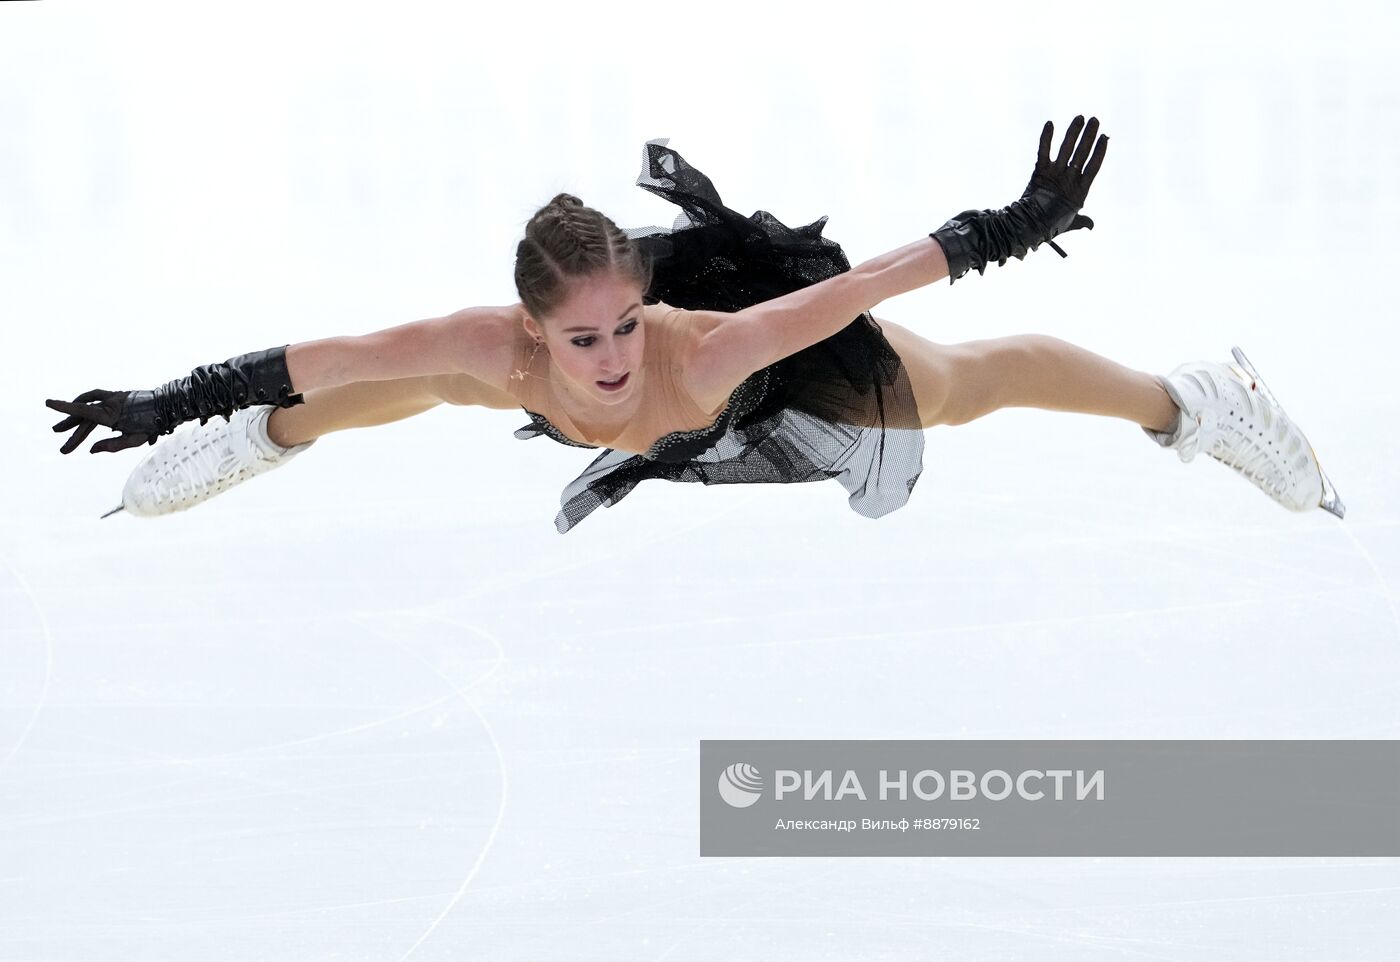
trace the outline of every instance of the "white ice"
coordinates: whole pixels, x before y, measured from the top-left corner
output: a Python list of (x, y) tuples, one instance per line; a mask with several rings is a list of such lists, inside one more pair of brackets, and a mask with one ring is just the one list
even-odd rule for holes
[[(1400, 510), (1394, 271), (1400, 195), (1400, 75), (1394, 6), (1375, 4), (860, 4), (831, 9), (783, 4), (102, 4), (46, 1), (0, 4), (0, 451), (0, 960), (1088, 960), (1392, 960), (1400, 957), (1400, 860), (1384, 858), (699, 858), (697, 762), (700, 739), (1400, 738)], [(1097, 113), (1112, 144), (1086, 209), (1098, 225), (1000, 269), (887, 301), (874, 312), (943, 343), (1039, 330), (1155, 373), (1242, 345), (1312, 442), (1348, 505), (1348, 519), (1287, 513), (1218, 463), (1180, 463), (1127, 422), (1023, 409), (928, 433), (924, 473), (907, 508), (874, 522), (850, 512), (838, 484), (712, 488), (649, 482), (563, 537), (552, 526), (559, 492), (592, 454), (511, 435), (524, 413), (442, 408), (392, 426), (327, 436), (295, 463), (181, 516), (98, 520), (143, 452), (61, 457), (43, 398), (158, 384), (201, 364), (273, 345), (377, 329), (478, 304), (511, 304), (513, 247), (535, 206), (568, 189), (627, 226), (670, 222), (676, 210), (633, 186), (645, 140), (662, 137), (714, 180), (728, 205), (802, 224), (822, 215), (854, 263), (919, 238), (961, 209), (1009, 204), (1028, 178), (1041, 123)]]

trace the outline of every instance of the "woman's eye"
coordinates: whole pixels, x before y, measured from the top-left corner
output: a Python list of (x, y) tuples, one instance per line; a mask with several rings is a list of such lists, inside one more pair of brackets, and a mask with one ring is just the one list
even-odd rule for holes
[[(586, 336), (571, 340), (571, 343), (579, 347), (584, 348), (590, 346), (597, 338), (594, 336)], [(618, 330), (618, 335), (626, 335), (632, 333), (638, 325), (638, 319), (633, 319)]]

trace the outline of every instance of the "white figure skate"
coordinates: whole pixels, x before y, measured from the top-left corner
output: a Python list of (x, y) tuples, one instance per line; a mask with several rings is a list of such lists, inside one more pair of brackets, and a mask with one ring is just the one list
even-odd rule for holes
[(105, 517), (122, 510), (137, 516), (152, 517), (186, 510), (250, 478), (280, 466), (314, 443), (314, 439), (289, 448), (274, 443), (267, 434), (267, 423), (274, 406), (260, 405), (235, 411), (227, 422), (217, 415), (205, 423), (167, 437), (133, 470), (124, 487), (121, 504), (101, 517)]
[(1161, 445), (1177, 451), (1183, 463), (1190, 461), (1201, 452), (1231, 467), (1285, 507), (1296, 512), (1321, 507), (1342, 519), (1346, 510), (1302, 431), (1291, 421), (1239, 347), (1231, 348), (1236, 363), (1227, 366), (1204, 361), (1184, 363), (1160, 381), (1182, 413), (1174, 432), (1144, 431)]

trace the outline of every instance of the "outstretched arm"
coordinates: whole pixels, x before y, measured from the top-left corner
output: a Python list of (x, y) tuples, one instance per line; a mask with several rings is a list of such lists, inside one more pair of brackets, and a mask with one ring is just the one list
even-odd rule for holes
[(1079, 212), (1106, 153), (1107, 136), (1097, 139), (1098, 118), (1091, 118), (1086, 127), (1082, 115), (1071, 123), (1057, 158), (1048, 156), (1054, 127), (1048, 121), (1041, 134), (1036, 166), (1022, 198), (1001, 211), (963, 211), (929, 236), (859, 264), (850, 271), (734, 313), (697, 312), (697, 327), (686, 365), (686, 387), (698, 401), (724, 397), (750, 374), (835, 334), (863, 312), (889, 298), (949, 277), (953, 281), (973, 268), (981, 272), (993, 261), (1002, 264), (1010, 257), (1020, 258), (1046, 241), (1064, 256), (1052, 238), (1066, 231), (1094, 225)]
[(52, 427), (56, 433), (73, 432), (60, 449), (65, 455), (77, 449), (98, 425), (112, 429), (118, 435), (95, 443), (89, 450), (111, 452), (154, 441), (187, 420), (203, 420), (257, 403), (289, 408), (302, 402), (302, 392), (363, 381), (378, 381), (463, 372), (493, 385), (504, 380), (511, 363), (514, 308), (479, 307), (355, 337), (338, 337), (304, 342), (228, 359), (225, 363), (202, 366), (183, 379), (174, 380), (153, 391), (88, 391), (71, 401), (48, 399), (46, 406), (69, 416)]
[(510, 368), (513, 343), (509, 307), (472, 307), (441, 317), (416, 321), (364, 335), (335, 337), (289, 345), (286, 350), (286, 363), (294, 390), (298, 392), (365, 381), (397, 380), (402, 378), (465, 373), (495, 386)]
[(837, 333), (863, 312), (892, 297), (936, 282), (949, 275), (948, 261), (940, 245), (929, 236), (861, 263), (851, 270), (734, 313), (693, 311), (693, 339), (683, 366), (684, 387), (705, 410), (724, 399), (752, 373)]

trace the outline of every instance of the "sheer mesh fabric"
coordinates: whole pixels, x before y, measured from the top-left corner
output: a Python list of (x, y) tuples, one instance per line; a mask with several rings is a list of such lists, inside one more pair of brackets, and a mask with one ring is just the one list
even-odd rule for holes
[[(728, 404), (711, 427), (665, 435), (643, 455), (607, 449), (564, 491), (555, 527), (563, 534), (600, 506), (612, 506), (647, 478), (710, 484), (807, 482), (834, 478), (848, 491), (850, 508), (867, 517), (879, 517), (905, 505), (922, 469), (923, 433), (909, 379), (900, 359), (867, 311), (835, 334), (751, 375), (731, 394)], [(669, 148), (665, 139), (648, 142), (638, 185), (682, 208), (673, 228), (647, 227), (626, 230), (654, 261), (653, 282), (644, 300), (694, 310), (736, 312), (851, 269), (841, 246), (822, 236), (826, 216), (802, 227), (790, 228), (763, 210), (746, 217), (724, 206), (710, 179)], [(522, 440), (543, 434), (565, 444), (581, 447), (542, 416), (529, 412), (533, 422), (514, 432)]]

